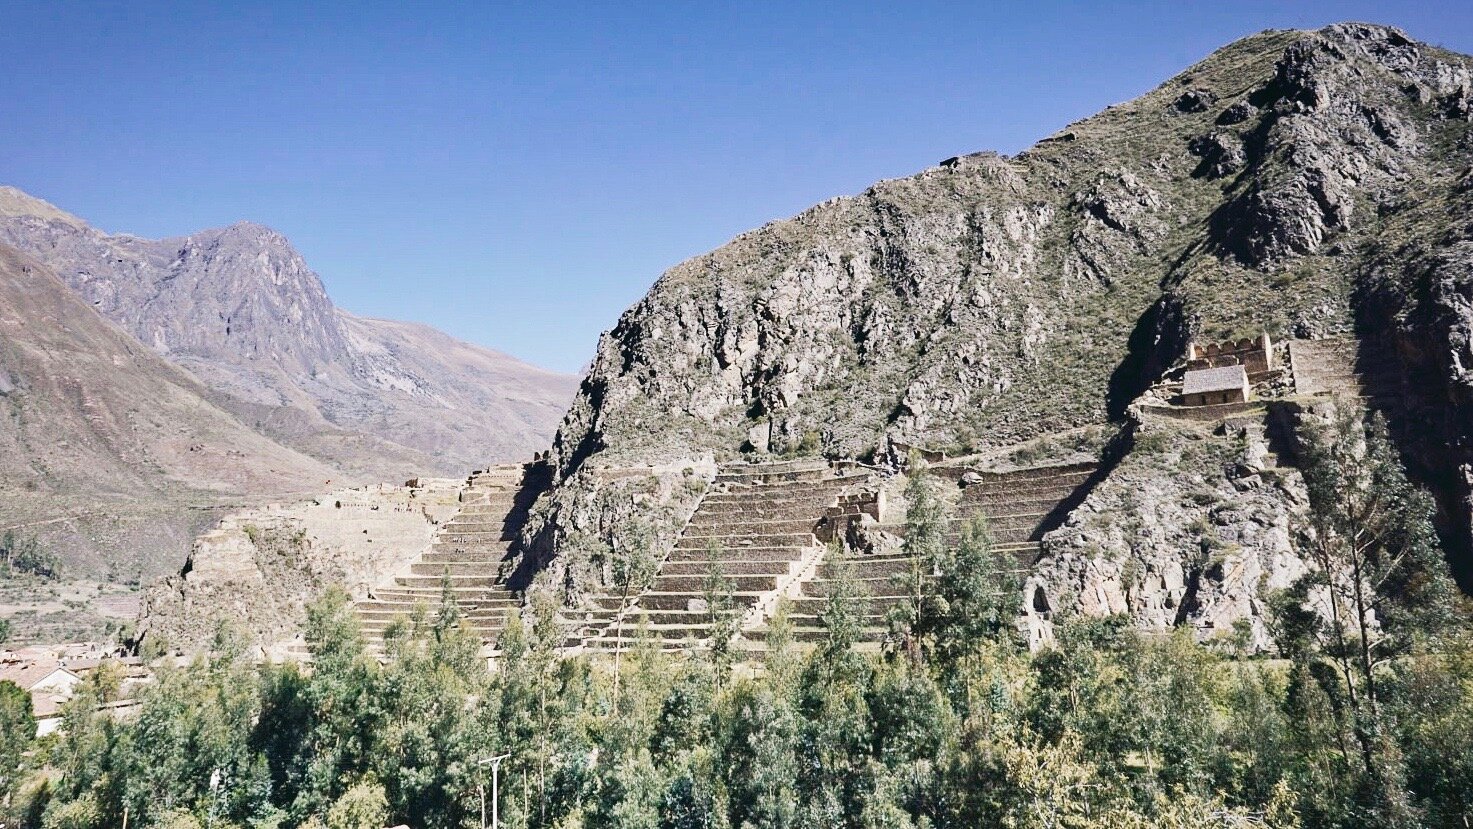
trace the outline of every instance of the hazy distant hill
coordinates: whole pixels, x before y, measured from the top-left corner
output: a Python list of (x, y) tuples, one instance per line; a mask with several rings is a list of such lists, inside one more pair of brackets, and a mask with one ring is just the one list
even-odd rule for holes
[(206, 388), (88, 307), (48, 267), (0, 243), (0, 470), (0, 525), (39, 536), (47, 548), (62, 554), (69, 571), (131, 577), (178, 565), (194, 532), (214, 519), (218, 508), (322, 490), (338, 473), (325, 464), (270, 440), (206, 399)]
[(455, 340), (428, 327), (353, 317), (334, 306), (320, 280), (283, 236), (263, 226), (245, 222), (180, 238), (153, 240), (104, 233), (69, 214), (13, 188), (0, 188), (0, 239), (45, 262), (88, 303), (170, 361), (187, 369), (211, 390), (211, 398), (269, 436), (359, 478), (393, 480), (416, 474), (460, 475), (487, 461), (520, 459), (545, 446), (578, 385), (576, 377), (542, 370), (500, 353)]

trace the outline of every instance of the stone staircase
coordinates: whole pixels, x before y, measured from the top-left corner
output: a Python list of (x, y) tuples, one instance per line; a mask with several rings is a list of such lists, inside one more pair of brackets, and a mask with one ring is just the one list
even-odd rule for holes
[[(988, 516), (995, 551), (1014, 557), (1020, 569), (1030, 568), (1040, 555), (1042, 536), (1062, 523), (1069, 511), (1081, 501), (1098, 466), (1091, 463), (1028, 468), (1004, 473), (982, 473), (936, 468), (942, 478), (953, 472), (961, 489), (948, 542), (956, 543), (966, 522), (978, 515)], [(864, 641), (877, 643), (888, 633), (885, 616), (891, 606), (906, 601), (913, 587), (913, 559), (902, 553), (879, 555), (856, 555), (842, 563), (825, 559), (813, 571), (812, 576), (801, 580), (791, 600), (789, 617), (796, 641), (817, 641), (826, 635), (821, 616), (835, 587), (838, 569), (847, 563), (863, 597), (855, 603)], [(889, 525), (882, 528), (896, 535), (903, 535), (904, 526)]]
[(714, 571), (731, 583), (735, 611), (744, 627), (752, 627), (772, 612), (778, 598), (814, 567), (823, 551), (814, 534), (826, 511), (836, 505), (845, 491), (871, 482), (871, 473), (820, 461), (795, 461), (759, 464), (740, 462), (723, 465), (649, 587), (625, 607), (619, 595), (595, 595), (590, 608), (565, 612), (565, 618), (581, 628), (568, 643), (592, 651), (614, 651), (632, 646), (642, 619), (652, 637), (665, 649), (708, 646), (713, 617), (708, 608), (707, 583)]
[(493, 645), (508, 616), (520, 603), (507, 587), (500, 569), (525, 521), (532, 502), (545, 486), (548, 473), (545, 463), (495, 467), (472, 474), (460, 495), (461, 509), (438, 529), (431, 547), (405, 570), (369, 591), (369, 596), (354, 603), (363, 634), (371, 650), (381, 650), (385, 631), (397, 620), (407, 618), (422, 604), (433, 615), (447, 589), (458, 604), (463, 625), (479, 635), (484, 645)]

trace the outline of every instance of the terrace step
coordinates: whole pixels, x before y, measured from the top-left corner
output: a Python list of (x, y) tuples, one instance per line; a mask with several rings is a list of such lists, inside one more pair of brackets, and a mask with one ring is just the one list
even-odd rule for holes
[(1055, 478), (1024, 482), (1016, 482), (985, 480), (967, 485), (963, 491), (963, 498), (976, 498), (986, 495), (1000, 495), (1014, 497), (1045, 498), (1060, 494), (1071, 492), (1090, 477), (1091, 472), (1079, 472), (1060, 476)]
[[(858, 602), (874, 599), (905, 599), (910, 593), (911, 587), (902, 580), (889, 576), (880, 576), (870, 579), (853, 579), (857, 594), (854, 599)], [(813, 579), (803, 583), (803, 598), (828, 599), (840, 585), (839, 581), (826, 579)]]
[(414, 576), (439, 578), (447, 574), (454, 580), (470, 577), (481, 577), (490, 570), (494, 571), (494, 565), (500, 562), (500, 557), (493, 561), (488, 558), (483, 560), (467, 560), (469, 553), (457, 557), (450, 553), (451, 560), (443, 560), (438, 558), (431, 560), (422, 560), (410, 566), (410, 574)]
[[(515, 609), (511, 606), (506, 607), (472, 608), (460, 608), (461, 619), (480, 623), (501, 622), (509, 611)], [(370, 610), (359, 608), (358, 614), (362, 625), (383, 623), (399, 619), (413, 618), (416, 608), (405, 610)], [(433, 619), (433, 611), (425, 617)]]
[(817, 543), (813, 532), (840, 494), (872, 479), (869, 472), (838, 471), (823, 462), (808, 461), (765, 464), (734, 463), (722, 466), (711, 489), (703, 497), (650, 586), (625, 613), (623, 636), (616, 639), (613, 631), (623, 600), (614, 595), (596, 595), (590, 600), (593, 610), (565, 612), (565, 616), (585, 625), (582, 642), (590, 649), (619, 649), (632, 642), (629, 631), (642, 615), (653, 637), (670, 644), (692, 637), (698, 641), (712, 626), (706, 607), (705, 587), (714, 569), (732, 584), (734, 605), (743, 612), (760, 601), (767, 601)]
[(498, 543), (509, 544), (514, 541), (515, 537), (509, 538), (500, 531), (474, 531), (446, 528), (441, 531), (436, 538), (436, 543), (440, 544), (469, 543), (494, 544)]
[[(398, 576), (393, 579), (393, 583), (398, 587), (438, 590), (442, 584), (442, 576), (438, 575), (428, 576)], [(501, 583), (496, 576), (481, 576), (477, 577), (457, 576), (451, 576), (449, 587), (453, 588), (481, 588), (488, 589), (495, 588)]]
[(763, 501), (715, 504), (703, 504), (701, 509), (692, 518), (692, 522), (699, 526), (707, 524), (730, 523), (737, 524), (754, 521), (807, 521), (816, 523), (811, 504), (782, 501)]
[(796, 533), (811, 532), (819, 521), (811, 518), (786, 519), (782, 518), (728, 517), (696, 516), (687, 526), (687, 531), (694, 531), (704, 535), (740, 534), (744, 531), (757, 530), (767, 533), (781, 532)]
[(1057, 507), (1060, 501), (1068, 498), (1077, 488), (1070, 489), (1042, 497), (1021, 497), (1016, 494), (980, 495), (973, 498), (964, 497), (961, 502), (985, 514), (990, 518), (997, 518), (1021, 514), (1045, 514)]
[(463, 540), (456, 541), (437, 541), (431, 544), (431, 551), (438, 552), (461, 550), (471, 551), (472, 550), (485, 552), (498, 551), (505, 552), (509, 550), (511, 546), (509, 542), (498, 540), (472, 541)]
[(421, 563), (477, 563), (484, 567), (491, 569), (507, 558), (507, 551), (503, 549), (459, 549), (446, 547), (432, 550), (423, 554), (421, 558)]
[[(801, 550), (791, 546), (771, 547), (752, 545), (754, 546), (729, 547), (722, 549), (722, 562), (774, 562), (778, 561), (787, 562), (796, 560)], [(711, 560), (705, 548), (685, 549), (677, 549), (671, 552), (668, 562), (686, 562), (695, 561), (706, 562)]]
[[(692, 607), (699, 607), (707, 601), (704, 593), (693, 591), (686, 592), (651, 592), (642, 594), (638, 600), (639, 608), (652, 611), (688, 610)], [(732, 596), (734, 606), (741, 608), (750, 607), (761, 597), (761, 593), (737, 593)], [(595, 600), (600, 607), (618, 609), (620, 600), (616, 597), (596, 597)]]
[[(708, 576), (704, 575), (667, 575), (662, 573), (653, 580), (650, 590), (657, 592), (704, 592)], [(778, 576), (772, 575), (726, 575), (725, 580), (729, 582), (737, 592), (761, 592), (776, 589)]]
[(693, 560), (673, 560), (665, 562), (660, 571), (661, 575), (690, 575), (705, 576), (714, 573), (726, 576), (747, 575), (764, 575), (768, 576), (787, 575), (791, 569), (790, 562), (785, 560), (769, 561), (744, 561), (691, 559)]
[[(433, 589), (418, 590), (412, 589), (379, 588), (371, 591), (372, 600), (412, 604), (422, 602), (433, 606), (438, 605), (442, 597), (441, 590), (437, 587)], [(511, 592), (504, 589), (470, 588), (456, 588), (452, 587), (450, 593), (461, 606), (502, 600), (515, 601), (515, 597)]]
[[(843, 564), (849, 565), (851, 572), (864, 578), (871, 578), (905, 574), (910, 572), (912, 561), (910, 556), (899, 555), (895, 556), (859, 556), (843, 560)], [(826, 561), (820, 564), (816, 572), (816, 579), (835, 579), (842, 562)]]
[[(360, 632), (366, 637), (381, 638), (386, 631), (398, 624), (411, 624), (411, 617), (405, 616), (399, 616), (391, 619), (372, 619), (360, 621)], [(484, 632), (498, 632), (505, 628), (505, 614), (492, 618), (461, 618), (458, 623), (465, 629)], [(425, 620), (425, 624), (433, 624), (433, 617)]]
[[(432, 613), (439, 605), (438, 600), (433, 604), (426, 602), (410, 602), (388, 601), (377, 599), (366, 599), (355, 603), (355, 608), (362, 614), (393, 614), (400, 615), (412, 613), (421, 606)], [(509, 595), (505, 598), (484, 599), (469, 601), (457, 601), (457, 605), (462, 612), (503, 610), (518, 607), (520, 603)]]
[(801, 533), (751, 533), (736, 535), (715, 536), (697, 535), (683, 535), (677, 545), (676, 549), (705, 551), (711, 547), (710, 540), (722, 541), (727, 549), (732, 552), (738, 551), (743, 547), (787, 547), (800, 548), (809, 546), (815, 541), (812, 532)]
[[(789, 600), (790, 604), (790, 615), (821, 617), (827, 607), (828, 599), (821, 597), (800, 596)], [(857, 598), (855, 602), (856, 606), (867, 606), (866, 613), (883, 612), (884, 608), (903, 602), (905, 597), (871, 597)], [(872, 609), (879, 607), (879, 611)]]

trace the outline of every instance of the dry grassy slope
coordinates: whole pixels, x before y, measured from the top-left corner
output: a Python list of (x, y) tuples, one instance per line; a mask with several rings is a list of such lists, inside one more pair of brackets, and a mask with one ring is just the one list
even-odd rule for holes
[(528, 365), (502, 354), (457, 340), (427, 325), (361, 317), (339, 312), (350, 341), (356, 346), (369, 372), (387, 386), (409, 377), (416, 385), (416, 395), (390, 398), (383, 406), (397, 413), (396, 441), (422, 450), (438, 458), (454, 458), (461, 465), (454, 470), (463, 473), (467, 464), (478, 468), (492, 462), (521, 461), (548, 445), (553, 424), (561, 417), (577, 387), (578, 378)]
[(89, 304), (174, 363), (187, 369), (210, 389), (211, 399), (274, 439), (330, 464), (358, 481), (401, 480), (416, 474), (460, 475), (490, 460), (522, 459), (545, 446), (577, 383), (577, 378), (536, 368), (500, 353), (460, 342), (426, 327), (357, 318), (334, 307), (321, 282), (284, 237), (267, 228), (247, 222), (174, 239), (152, 240), (103, 233), (46, 203), (11, 188), (0, 188), (0, 238), (46, 262)]
[[(1068, 127), (1016, 157), (968, 155), (760, 228), (672, 269), (602, 339), (589, 377), (559, 431), (555, 446), (566, 481), (541, 511), (542, 542), (574, 532), (589, 499), (579, 467), (731, 454), (743, 447), (852, 457), (887, 451), (890, 439), (948, 449), (989, 449), (1116, 416), (1182, 349), (1190, 336), (1317, 335), (1352, 332), (1361, 320), (1357, 284), (1400, 205), (1441, 198), (1465, 166), (1470, 92), (1469, 58), (1415, 43), (1391, 28), (1346, 24), (1312, 32), (1266, 32), (1227, 46), (1151, 92)], [(1429, 340), (1445, 382), (1457, 382), (1456, 324)], [(1460, 214), (1437, 220), (1444, 229), (1467, 222)]]
[(19, 526), (65, 556), (72, 569), (100, 574), (113, 570), (120, 576), (151, 575), (176, 566), (188, 540), (219, 506), (253, 502), (267, 495), (316, 492), (337, 473), (325, 465), (263, 437), (203, 398), (204, 388), (88, 307), (44, 265), (0, 244), (0, 469), (0, 527)]

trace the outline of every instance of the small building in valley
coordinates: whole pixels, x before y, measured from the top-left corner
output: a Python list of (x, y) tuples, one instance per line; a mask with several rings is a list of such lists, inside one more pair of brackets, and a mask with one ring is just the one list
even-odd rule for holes
[(1250, 387), (1247, 372), (1242, 364), (1221, 367), (1186, 371), (1182, 391), (1182, 406), (1198, 406), (1245, 402), (1250, 396)]

